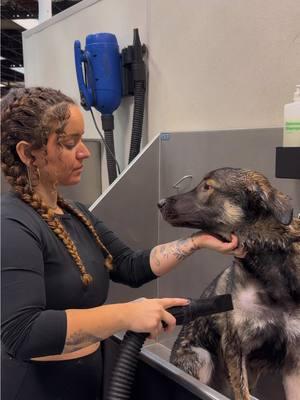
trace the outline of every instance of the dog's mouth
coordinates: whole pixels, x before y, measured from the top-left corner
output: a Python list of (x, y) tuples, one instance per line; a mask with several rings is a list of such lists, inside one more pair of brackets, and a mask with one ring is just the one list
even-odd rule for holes
[(223, 242), (227, 243), (231, 242), (232, 238), (231, 240), (231, 233), (221, 233), (211, 232), (205, 231), (208, 233), (212, 236), (213, 236), (217, 239)]
[(161, 208), (160, 210), (163, 217), (166, 222), (175, 227), (182, 227), (194, 229), (200, 229), (204, 228), (200, 225), (198, 220), (191, 220), (190, 215), (184, 215), (183, 213), (179, 215), (177, 212), (168, 210), (165, 208)]
[(195, 222), (196, 223), (191, 222), (187, 222), (173, 221), (169, 219), (165, 219), (166, 221), (167, 222), (174, 227), (178, 227), (194, 229), (203, 230), (203, 228), (199, 226), (199, 224)]
[(170, 223), (173, 227), (177, 227), (195, 229), (199, 231), (208, 233), (209, 234), (219, 240), (223, 242), (227, 242), (227, 243), (231, 242), (231, 233), (229, 232), (218, 231), (217, 229), (212, 229), (207, 227), (199, 226), (199, 224), (195, 223), (180, 222), (176, 221), (166, 220), (166, 222)]
[(195, 220), (191, 220), (191, 216), (190, 213), (186, 215), (183, 214), (179, 214), (173, 210), (168, 209), (167, 207), (162, 207), (164, 208), (160, 208), (161, 213), (165, 221), (174, 227), (183, 228), (196, 229), (194, 230), (202, 231), (208, 233), (223, 242), (231, 242), (231, 233), (226, 231), (224, 226), (219, 227), (215, 226), (212, 228), (209, 224), (204, 221), (199, 222), (199, 218), (200, 217), (196, 216)]

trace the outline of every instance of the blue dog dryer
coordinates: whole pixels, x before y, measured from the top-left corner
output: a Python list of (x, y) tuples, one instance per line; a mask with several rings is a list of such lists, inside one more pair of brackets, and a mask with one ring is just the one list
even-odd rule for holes
[[(100, 112), (105, 115), (111, 115), (120, 105), (122, 93), (119, 48), (115, 35), (108, 33), (89, 34), (86, 38), (86, 46), (84, 51), (81, 50), (80, 41), (76, 40), (74, 45), (75, 47), (75, 57), (77, 78), (83, 107), (88, 111), (93, 106)], [(86, 84), (84, 79), (82, 70), (81, 63), (85, 63), (86, 67)]]
[[(81, 100), (81, 104), (85, 110), (92, 111), (92, 106), (102, 114), (101, 117), (104, 134), (107, 158), (107, 163), (109, 179), (109, 183), (113, 182), (117, 176), (114, 143), (113, 133), (114, 125), (113, 113), (119, 106), (121, 102), (122, 96), (135, 95), (132, 135), (129, 162), (138, 154), (140, 147), (144, 109), (145, 83), (146, 78), (145, 67), (142, 57), (145, 52), (145, 47), (141, 45), (137, 28), (134, 31), (134, 42), (132, 46), (122, 50), (122, 54), (120, 54), (117, 40), (115, 35), (110, 33), (101, 33), (91, 34), (86, 37), (86, 43), (84, 51), (81, 48), (80, 40), (76, 40), (74, 44), (75, 60), (76, 71)], [(83, 72), (82, 63), (85, 67)]]
[[(82, 51), (80, 41), (76, 40), (74, 44), (76, 71), (82, 106), (87, 110), (91, 110), (92, 106), (101, 113), (102, 125), (104, 132), (105, 141), (109, 150), (107, 152), (107, 163), (109, 178), (111, 184), (117, 176), (116, 169), (113, 132), (114, 126), (113, 113), (120, 105), (122, 94), (120, 61), (119, 48), (115, 35), (108, 33), (89, 34), (86, 38), (86, 46), (84, 51)], [(82, 68), (82, 63), (84, 63), (85, 69), (85, 77)]]

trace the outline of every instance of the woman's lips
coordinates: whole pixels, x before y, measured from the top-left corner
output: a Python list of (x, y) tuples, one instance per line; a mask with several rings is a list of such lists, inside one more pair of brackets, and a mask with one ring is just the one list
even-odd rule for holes
[(83, 166), (79, 167), (75, 169), (74, 168), (74, 172), (82, 172), (83, 170)]

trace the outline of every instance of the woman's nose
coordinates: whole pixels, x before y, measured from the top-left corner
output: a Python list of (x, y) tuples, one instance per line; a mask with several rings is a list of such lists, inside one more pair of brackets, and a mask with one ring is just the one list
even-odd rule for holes
[(84, 159), (90, 157), (91, 154), (89, 150), (86, 145), (82, 142), (80, 145), (80, 146), (77, 152), (77, 158), (82, 159)]

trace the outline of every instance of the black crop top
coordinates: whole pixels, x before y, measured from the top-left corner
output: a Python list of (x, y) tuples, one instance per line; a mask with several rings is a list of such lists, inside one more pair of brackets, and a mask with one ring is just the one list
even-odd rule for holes
[(74, 242), (87, 271), (93, 276), (93, 282), (85, 289), (78, 268), (64, 245), (35, 210), (10, 192), (1, 197), (1, 231), (2, 235), (1, 256), (2, 330), (2, 340), (8, 353), (14, 357), (24, 359), (62, 353), (66, 336), (66, 309), (92, 308), (101, 305), (106, 301), (110, 279), (133, 287), (137, 287), (156, 278), (150, 267), (149, 260), (150, 250), (142, 251), (133, 251), (125, 245), (81, 203), (74, 203), (91, 221), (104, 244), (113, 256), (113, 271), (109, 272), (105, 267), (103, 253), (88, 229), (76, 216), (66, 213), (58, 217)]

